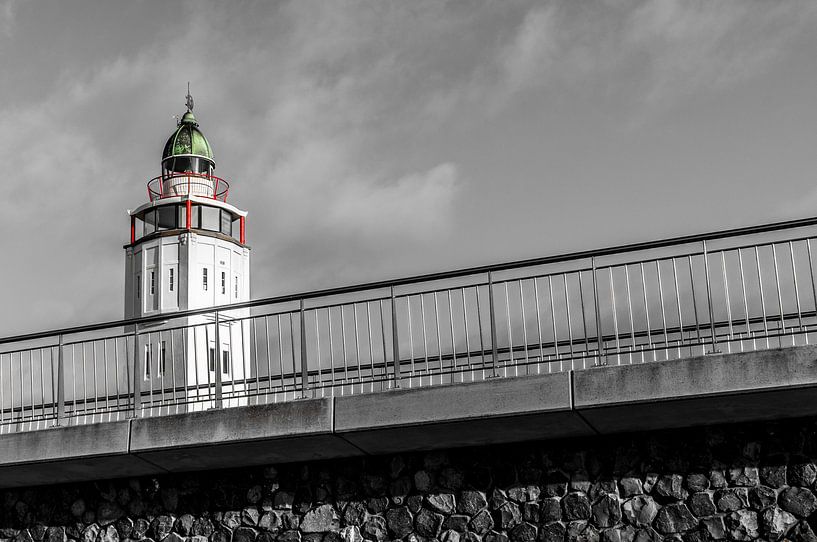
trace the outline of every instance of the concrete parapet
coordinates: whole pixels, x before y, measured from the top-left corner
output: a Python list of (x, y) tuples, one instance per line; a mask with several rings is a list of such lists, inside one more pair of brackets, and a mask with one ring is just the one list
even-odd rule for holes
[(240, 407), (0, 435), (0, 486), (9, 487), (148, 474), (336, 458), (357, 455), (492, 444), (528, 440), (540, 440), (710, 424), (817, 415), (817, 347), (800, 347), (745, 353), (706, 356), (662, 362), (596, 368), (583, 371), (514, 378), (498, 378), (480, 382)]

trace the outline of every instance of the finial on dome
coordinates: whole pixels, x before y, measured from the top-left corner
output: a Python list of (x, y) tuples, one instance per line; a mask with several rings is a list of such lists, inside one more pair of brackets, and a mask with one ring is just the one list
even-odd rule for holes
[(188, 112), (192, 112), (192, 111), (194, 107), (194, 103), (192, 95), (190, 93), (190, 84), (188, 81), (188, 86), (186, 98), (186, 105)]

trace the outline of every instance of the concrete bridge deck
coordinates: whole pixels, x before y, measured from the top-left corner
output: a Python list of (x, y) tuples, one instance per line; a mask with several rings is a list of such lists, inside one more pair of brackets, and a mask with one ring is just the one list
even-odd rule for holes
[(200, 412), (56, 428), (0, 435), (0, 486), (8, 487), (264, 464), (531, 440), (583, 437), (635, 431), (815, 415), (817, 411), (817, 346), (804, 346), (742, 353), (710, 355), (653, 363), (613, 366), (535, 376), (494, 378), (481, 382), (294, 401), (275, 404), (214, 409)]

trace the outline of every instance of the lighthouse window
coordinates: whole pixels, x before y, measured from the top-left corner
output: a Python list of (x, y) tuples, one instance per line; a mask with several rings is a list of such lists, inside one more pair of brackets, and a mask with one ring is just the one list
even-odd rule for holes
[(222, 271), (221, 274), (221, 292), (222, 294), (226, 294), (226, 273)]
[(215, 372), (216, 368), (215, 366), (216, 362), (215, 360), (216, 358), (216, 351), (214, 347), (210, 347), (212, 348), (209, 348), (209, 371), (214, 372)]
[(162, 206), (157, 209), (158, 219), (158, 230), (173, 229), (177, 228), (176, 219), (176, 206)]
[(147, 212), (144, 216), (144, 234), (147, 235), (154, 233), (156, 230), (156, 214), (155, 209)]
[(170, 267), (169, 272), (169, 291), (174, 291), (174, 269)]
[(144, 375), (146, 379), (150, 378), (151, 374), (152, 354), (152, 345), (145, 345), (145, 368)]
[(155, 273), (154, 271), (150, 271), (150, 295), (154, 295), (155, 293)]
[(229, 212), (222, 210), (221, 213), (221, 233), (230, 236), (232, 235), (232, 224), (231, 215)]
[(219, 231), (220, 217), (220, 209), (214, 207), (202, 206), (201, 209), (201, 229), (212, 231)]
[(229, 375), (230, 371), (230, 358), (229, 351), (222, 351), (222, 371), (224, 375)]
[(207, 267), (202, 269), (203, 290), (206, 291), (208, 290), (208, 271)]
[(141, 299), (141, 275), (137, 273), (136, 280), (137, 294), (136, 292), (137, 299)]
[(166, 341), (161, 341), (160, 359), (159, 364), (160, 364), (159, 373), (165, 373), (166, 369)]
[(235, 298), (237, 299), (239, 295), (239, 285), (238, 278), (236, 275), (234, 282)]

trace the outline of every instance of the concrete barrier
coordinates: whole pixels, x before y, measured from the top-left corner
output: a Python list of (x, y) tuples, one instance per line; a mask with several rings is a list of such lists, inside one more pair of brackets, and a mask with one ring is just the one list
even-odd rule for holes
[(664, 362), (598, 368), (539, 376), (492, 379), (480, 382), (251, 406), (0, 435), (0, 488), (181, 471), (200, 470), (438, 448), (495, 444), (514, 441), (551, 439), (710, 424), (817, 415), (817, 347), (800, 347), (737, 354), (705, 356)]

